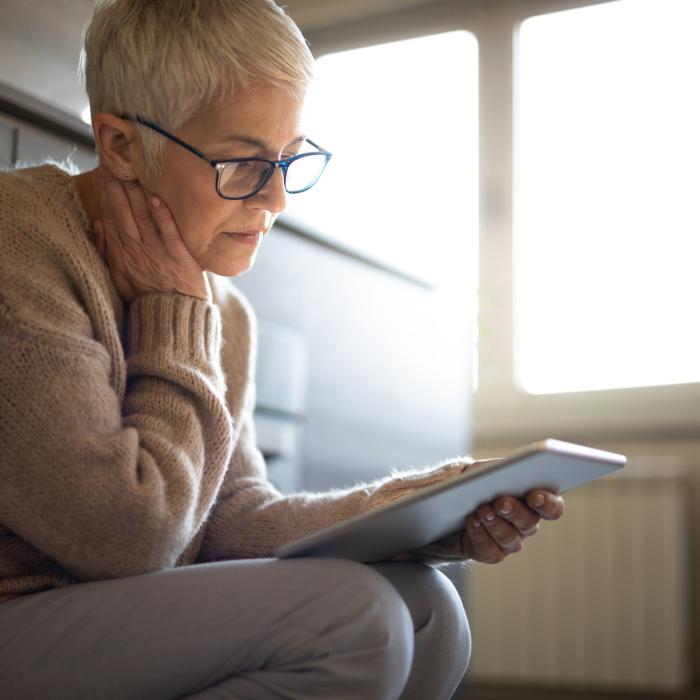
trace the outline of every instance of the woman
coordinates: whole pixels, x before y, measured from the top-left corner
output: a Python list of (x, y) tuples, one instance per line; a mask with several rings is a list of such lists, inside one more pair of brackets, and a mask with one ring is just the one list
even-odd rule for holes
[(563, 513), (563, 499), (550, 492), (531, 493), (525, 501), (507, 496), (468, 515), (464, 531), (374, 566), (332, 559), (276, 560), (270, 554), (280, 545), (460, 473), (474, 461), (467, 456), (328, 493), (280, 494), (268, 481), (253, 429), (256, 317), (250, 304), (228, 279), (249, 270), (288, 193), (306, 189), (321, 173), (328, 156), (302, 133), (300, 117), (313, 60), (297, 27), (271, 0), (109, 0), (98, 4), (86, 34), (83, 65), (101, 168), (75, 176), (51, 163), (0, 174), (0, 233), (3, 245), (0, 280), (1, 491), (0, 496), (0, 696), (11, 698), (450, 698), (465, 672), (470, 654), (469, 628), (459, 596), (437, 566), (452, 561), (499, 562), (537, 530), (539, 518), (556, 519)]

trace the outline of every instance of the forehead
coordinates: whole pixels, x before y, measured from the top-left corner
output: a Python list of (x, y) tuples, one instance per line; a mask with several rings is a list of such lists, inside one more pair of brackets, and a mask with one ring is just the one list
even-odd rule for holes
[(301, 134), (301, 120), (303, 109), (303, 99), (275, 86), (260, 86), (256, 88), (238, 91), (235, 96), (221, 101), (201, 115), (192, 125), (210, 144), (221, 143), (235, 143), (232, 136), (242, 136), (262, 142), (272, 148), (281, 147), (290, 143)]

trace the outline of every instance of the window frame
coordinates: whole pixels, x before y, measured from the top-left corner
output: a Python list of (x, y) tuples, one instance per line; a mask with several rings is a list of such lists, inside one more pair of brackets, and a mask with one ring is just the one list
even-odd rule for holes
[(315, 55), (451, 30), (467, 30), (475, 35), (479, 49), (479, 235), (478, 386), (474, 395), (474, 443), (480, 448), (511, 442), (525, 442), (550, 437), (579, 441), (604, 438), (671, 438), (695, 436), (700, 425), (700, 383), (534, 395), (521, 390), (515, 382), (514, 335), (513, 241), (515, 213), (515, 181), (514, 177), (517, 69), (515, 62), (520, 25), (530, 17), (617, 1), (613, 0), (478, 0), (469, 4), (458, 0), (439, 0), (306, 34)]
[(549, 436), (578, 441), (605, 438), (653, 439), (663, 437), (682, 437), (696, 434), (700, 421), (700, 383), (639, 387), (534, 395), (524, 391), (516, 385), (514, 354), (514, 287), (513, 251), (515, 212), (515, 128), (517, 116), (517, 66), (515, 61), (520, 26), (527, 19), (544, 14), (602, 4), (613, 0), (538, 0), (502, 3), (502, 12), (488, 15), (480, 45), (486, 47), (511, 45), (508, 60), (495, 61), (495, 56), (482, 56), (481, 62), (486, 72), (479, 77), (486, 88), (482, 94), (482, 156), (483, 162), (481, 236), (480, 240), (479, 347), (481, 373), (475, 399), (475, 441), (480, 445), (501, 443), (505, 440), (530, 441)]
[[(292, 207), (288, 206), (286, 211), (280, 214), (278, 221), (283, 227), (314, 240), (330, 242), (331, 246), (356, 258), (371, 261), (374, 266), (389, 270), (394, 274), (431, 291), (436, 291), (444, 287), (444, 280), (436, 273), (427, 272), (419, 263), (402, 261), (361, 241), (354, 241), (346, 237), (334, 235), (327, 227), (302, 216)], [(378, 35), (375, 41), (366, 41), (365, 31), (358, 32), (363, 40), (358, 40), (353, 37), (337, 42), (333, 40), (319, 41), (317, 35), (305, 31), (305, 36), (312, 45), (314, 57), (318, 60), (323, 56), (346, 51), (426, 37), (451, 31), (447, 30), (413, 32), (389, 36)], [(477, 141), (476, 148), (478, 153), (478, 114), (473, 132)], [(475, 199), (478, 199), (478, 170), (473, 172), (477, 190)], [(471, 229), (478, 237), (478, 212), (476, 212), (477, 221)], [(472, 297), (476, 296), (471, 288), (464, 291)], [(318, 47), (319, 42), (325, 46), (321, 51)], [(465, 27), (459, 26), (458, 30), (465, 31)], [(454, 286), (459, 286), (458, 281), (453, 281)], [(326, 144), (333, 150), (333, 145)], [(392, 160), (387, 167), (391, 168)]]

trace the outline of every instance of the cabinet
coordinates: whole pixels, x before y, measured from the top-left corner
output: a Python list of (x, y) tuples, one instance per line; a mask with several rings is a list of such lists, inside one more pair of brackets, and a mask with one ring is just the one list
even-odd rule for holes
[(51, 160), (64, 164), (68, 159), (81, 172), (97, 167), (97, 156), (94, 149), (63, 136), (58, 135), (21, 119), (5, 114), (0, 114), (0, 168), (17, 167), (27, 167)]
[(258, 317), (257, 361), (256, 366), (256, 407), (254, 418), (256, 429), (257, 445), (265, 458), (269, 481), (283, 493), (291, 493), (302, 490), (302, 475), (301, 452), (303, 440), (303, 429), (307, 411), (307, 382), (308, 352), (306, 338), (299, 330)]
[(17, 153), (17, 166), (22, 167), (39, 163), (51, 159), (61, 162), (68, 158), (77, 166), (80, 172), (92, 169), (97, 166), (97, 156), (94, 150), (28, 124), (20, 124), (18, 130)]
[(14, 144), (16, 133), (16, 127), (8, 121), (6, 123), (4, 120), (0, 122), (0, 169), (11, 168), (14, 158)]

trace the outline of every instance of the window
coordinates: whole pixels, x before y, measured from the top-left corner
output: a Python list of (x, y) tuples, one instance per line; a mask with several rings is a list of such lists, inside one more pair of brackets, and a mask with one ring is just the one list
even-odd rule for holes
[(317, 59), (316, 80), (306, 100), (305, 131), (321, 146), (335, 153), (319, 183), (306, 193), (288, 197), (286, 214), (315, 230), (438, 286), (455, 277), (468, 280), (475, 290), (477, 275), (478, 184), (478, 57), (475, 36), (465, 31), (455, 31), (330, 54)]
[(514, 239), (514, 354), (516, 381), (527, 392), (537, 394), (700, 382), (700, 328), (696, 320), (700, 286), (700, 209), (698, 203), (700, 180), (700, 92), (698, 88), (700, 4), (697, 0), (625, 0), (530, 18), (521, 25), (516, 56), (515, 218)]

